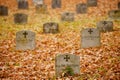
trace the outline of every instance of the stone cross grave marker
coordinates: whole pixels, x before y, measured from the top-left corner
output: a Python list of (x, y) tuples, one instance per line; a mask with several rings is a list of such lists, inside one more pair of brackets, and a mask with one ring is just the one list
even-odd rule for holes
[(113, 31), (113, 22), (111, 21), (101, 21), (97, 23), (97, 29), (101, 31), (102, 32), (108, 32)]
[(36, 5), (43, 5), (44, 4), (44, 0), (33, 0), (33, 3)]
[(44, 14), (47, 13), (47, 6), (44, 4), (38, 4), (40, 5), (36, 5), (36, 13), (40, 13)]
[(7, 16), (8, 14), (8, 7), (1, 5), (0, 6), (0, 16)]
[(81, 48), (87, 48), (92, 47), (96, 47), (100, 46), (100, 31), (98, 29), (92, 28), (86, 28), (88, 29), (83, 29), (81, 32)]
[(47, 23), (43, 24), (43, 32), (46, 33), (58, 33), (59, 31), (59, 27), (58, 23), (52, 22)]
[(26, 0), (18, 0), (18, 9), (28, 9), (28, 1)]
[(35, 33), (31, 31), (25, 30), (23, 30), (16, 33), (16, 49), (19, 50), (27, 50), (28, 49), (33, 50), (35, 47)]
[(97, 0), (87, 0), (87, 3), (88, 7), (93, 7), (97, 6)]
[(120, 10), (110, 10), (108, 13), (110, 19), (116, 20), (120, 20)]
[(87, 4), (83, 3), (79, 3), (81, 4), (77, 4), (76, 7), (76, 11), (77, 13), (81, 13), (82, 14), (87, 13)]
[(76, 74), (80, 74), (80, 57), (76, 55), (72, 54), (59, 54), (61, 55), (56, 55), (55, 62), (56, 76), (59, 77), (64, 73), (64, 76), (71, 76)]
[(74, 13), (69, 12), (66, 12), (62, 13), (61, 17), (62, 15), (61, 20), (64, 21), (74, 21)]
[(14, 15), (14, 22), (17, 24), (26, 24), (28, 19), (28, 16), (25, 14), (21, 13), (17, 13), (15, 14)]
[(118, 4), (118, 9), (120, 9), (120, 1)]
[(61, 0), (52, 0), (52, 7), (53, 9), (57, 8), (61, 8)]

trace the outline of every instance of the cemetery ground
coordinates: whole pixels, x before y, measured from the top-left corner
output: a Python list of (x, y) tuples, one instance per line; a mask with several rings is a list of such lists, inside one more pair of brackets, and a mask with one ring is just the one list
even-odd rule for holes
[[(33, 15), (30, 20), (32, 21), (25, 25), (17, 25), (12, 22), (11, 17), (8, 17), (0, 18), (0, 69), (0, 78), (3, 79), (23, 79), (27, 78), (32, 79), (55, 79), (55, 55), (58, 54), (68, 53), (75, 54), (79, 56), (80, 56), (80, 69), (81, 73), (82, 74), (70, 77), (67, 78), (72, 78), (76, 80), (83, 79), (98, 79), (100, 80), (104, 78), (105, 79), (112, 79), (116, 80), (120, 78), (119, 70), (120, 68), (120, 63), (119, 65), (120, 57), (120, 28), (120, 23), (116, 21), (114, 23), (114, 30), (113, 32), (101, 33), (101, 46), (96, 48), (81, 49), (80, 46), (80, 32), (82, 28), (86, 28), (85, 26), (93, 27), (94, 26), (95, 27), (97, 21), (104, 19), (104, 17), (102, 18), (94, 18), (92, 17), (88, 19), (87, 16), (85, 16), (81, 17), (81, 20), (69, 23), (70, 22), (61, 22), (59, 20), (53, 19), (54, 22), (54, 20), (61, 23), (60, 24), (60, 33), (56, 34), (43, 34), (42, 31), (42, 23), (49, 21), (51, 21), (50, 16), (42, 15)], [(36, 46), (35, 50), (19, 51), (15, 50), (15, 45), (16, 47), (15, 40), (16, 35), (15, 37), (16, 32), (23, 29), (28, 30), (34, 31), (36, 34)], [(33, 17), (34, 19), (33, 21), (32, 19)], [(10, 19), (10, 20), (7, 19), (11, 18)], [(35, 23), (37, 24), (32, 24)]]
[[(64, 77), (64, 72), (63, 75), (62, 74), (60, 78), (56, 78), (59, 80), (119, 80), (120, 78), (120, 22), (118, 21), (114, 21), (114, 31), (103, 33), (101, 33), (101, 45), (100, 47), (88, 48), (82, 49), (80, 46), (81, 35), (80, 31), (85, 28), (96, 28), (96, 23), (99, 21), (108, 19), (106, 15), (105, 17), (90, 16), (86, 14), (78, 15), (75, 20), (74, 22), (62, 22), (60, 19), (60, 13), (57, 13), (53, 12), (53, 13), (49, 15), (43, 14), (35, 14), (31, 11), (22, 11), (29, 15), (28, 22), (27, 24), (22, 25), (18, 24), (14, 24), (12, 12), (8, 17), (0, 17), (0, 79), (3, 80), (56, 80), (55, 71), (55, 56), (58, 54), (62, 54), (66, 53), (75, 54), (79, 56), (80, 58), (80, 75), (76, 75), (67, 77)], [(16, 36), (16, 32), (20, 31), (21, 30), (30, 30), (36, 33), (36, 48), (33, 50), (28, 50), (24, 51), (16, 50), (16, 44), (15, 40)], [(44, 34), (43, 31), (43, 23), (48, 22), (55, 22), (59, 23), (60, 32), (56, 34)]]

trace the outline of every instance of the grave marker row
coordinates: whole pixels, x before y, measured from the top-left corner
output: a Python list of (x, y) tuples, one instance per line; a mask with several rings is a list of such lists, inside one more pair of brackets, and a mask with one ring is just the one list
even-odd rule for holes
[[(95, 47), (99, 47), (101, 43), (100, 42), (100, 33), (101, 29), (105, 28), (103, 26), (103, 28), (100, 26), (101, 27), (100, 30), (95, 28), (91, 28), (83, 29), (81, 32), (81, 48), (86, 48)], [(34, 42), (35, 40), (34, 41), (35, 36), (34, 38), (35, 34), (32, 32), (23, 30), (23, 31), (18, 32), (16, 35), (17, 49), (21, 49), (21, 50), (25, 49), (26, 51), (27, 47), (29, 50), (32, 45), (32, 48), (30, 49), (33, 49)], [(58, 28), (58, 24), (56, 23), (45, 23), (43, 29), (44, 33), (58, 33), (59, 29)], [(104, 29), (107, 31), (110, 31), (108, 30), (112, 31), (111, 27), (112, 28), (111, 26), (110, 29), (109, 28), (109, 27)], [(110, 22), (108, 22), (109, 26), (111, 25), (109, 24), (114, 25)], [(101, 23), (100, 21), (99, 25)], [(24, 46), (26, 47), (23, 47)]]

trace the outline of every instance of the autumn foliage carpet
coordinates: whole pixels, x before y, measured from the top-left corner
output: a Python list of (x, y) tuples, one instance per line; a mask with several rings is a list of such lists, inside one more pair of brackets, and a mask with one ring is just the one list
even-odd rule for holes
[[(61, 78), (57, 78), (57, 80), (119, 80), (120, 78), (120, 21), (114, 21), (114, 31), (111, 32), (101, 33), (101, 47), (82, 49), (80, 46), (81, 35), (80, 31), (85, 28), (91, 28), (91, 27), (95, 28), (98, 21), (104, 20), (108, 20), (107, 12), (113, 9), (117, 9), (116, 5), (117, 5), (118, 0), (98, 0), (98, 5), (97, 7), (89, 8), (88, 13), (86, 14), (81, 14), (77, 15), (76, 13), (75, 19), (76, 18), (74, 22), (61, 22), (60, 18), (60, 14), (65, 11), (71, 11), (75, 12), (75, 4), (79, 3), (86, 2), (86, 0), (69, 0), (69, 5), (67, 0), (63, 1), (63, 5), (61, 9), (57, 9), (55, 10), (51, 9), (50, 4), (51, 0), (45, 0), (45, 2), (48, 6), (48, 13), (46, 14), (37, 14), (36, 15), (34, 6), (31, 1), (32, 0), (29, 0), (30, 8), (29, 10), (18, 10), (16, 4), (16, 0), (0, 0), (0, 4), (4, 4), (10, 8), (9, 15), (10, 16), (4, 17), (0, 17), (0, 79), (3, 80), (56, 80), (55, 73), (55, 55), (60, 54), (68, 53), (73, 54), (80, 56), (80, 75), (71, 76), (67, 77), (61, 76)], [(16, 32), (22, 30), (30, 30), (36, 33), (36, 46), (35, 50), (19, 51), (15, 50), (16, 45), (15, 40), (16, 36)], [(59, 23), (60, 29), (60, 33), (56, 34), (43, 34), (42, 29), (43, 23), (47, 22), (51, 22), (49, 21), (54, 21), (58, 23)], [(21, 12), (27, 14), (28, 14), (29, 18), (28, 20), (28, 24), (22, 25), (20, 25), (14, 24), (13, 18), (13, 14), (18, 13), (16, 12)]]

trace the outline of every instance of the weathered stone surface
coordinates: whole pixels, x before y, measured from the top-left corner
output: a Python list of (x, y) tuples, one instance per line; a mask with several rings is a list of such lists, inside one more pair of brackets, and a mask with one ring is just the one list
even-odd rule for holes
[(97, 29), (101, 31), (102, 32), (108, 32), (113, 31), (113, 22), (111, 21), (101, 21), (97, 23)]
[(0, 6), (0, 16), (7, 16), (8, 14), (8, 7), (1, 5)]
[(87, 0), (87, 4), (89, 7), (93, 7), (97, 6), (97, 0)]
[[(73, 75), (77, 74), (80, 74), (80, 57), (73, 54), (59, 54), (61, 55), (57, 55), (55, 59), (55, 66), (56, 72), (56, 76), (59, 77), (64, 73), (66, 77), (67, 76)], [(69, 72), (69, 70), (70, 70), (70, 71)]]
[(43, 4), (38, 4), (40, 5), (36, 5), (36, 12), (39, 13), (43, 14), (47, 13), (47, 6)]
[(120, 9), (120, 1), (118, 4), (118, 9)]
[(58, 23), (52, 22), (48, 22), (50, 23), (45, 23), (43, 26), (43, 32), (46, 33), (58, 33), (59, 31), (59, 27)]
[(87, 4), (83, 3), (79, 3), (81, 4), (77, 4), (76, 7), (76, 12), (79, 13), (83, 14), (87, 13)]
[(28, 1), (26, 0), (18, 0), (18, 9), (28, 9)]
[(14, 22), (18, 24), (26, 24), (28, 19), (28, 16), (26, 14), (20, 13), (16, 13), (14, 16)]
[(64, 12), (62, 15), (61, 20), (64, 21), (74, 21), (74, 13), (68, 12)]
[(35, 33), (31, 31), (25, 30), (23, 30), (16, 33), (16, 49), (19, 50), (27, 50), (27, 49), (31, 50), (35, 49)]
[(96, 47), (100, 46), (100, 31), (98, 29), (92, 28), (86, 28), (88, 29), (83, 29), (81, 32), (81, 48), (85, 48)]
[(116, 20), (120, 20), (120, 10), (112, 10), (108, 12), (109, 18), (112, 19)]
[(52, 7), (53, 9), (57, 8), (61, 8), (61, 0), (52, 0)]
[(43, 5), (44, 4), (44, 0), (33, 0), (33, 3), (36, 5)]

